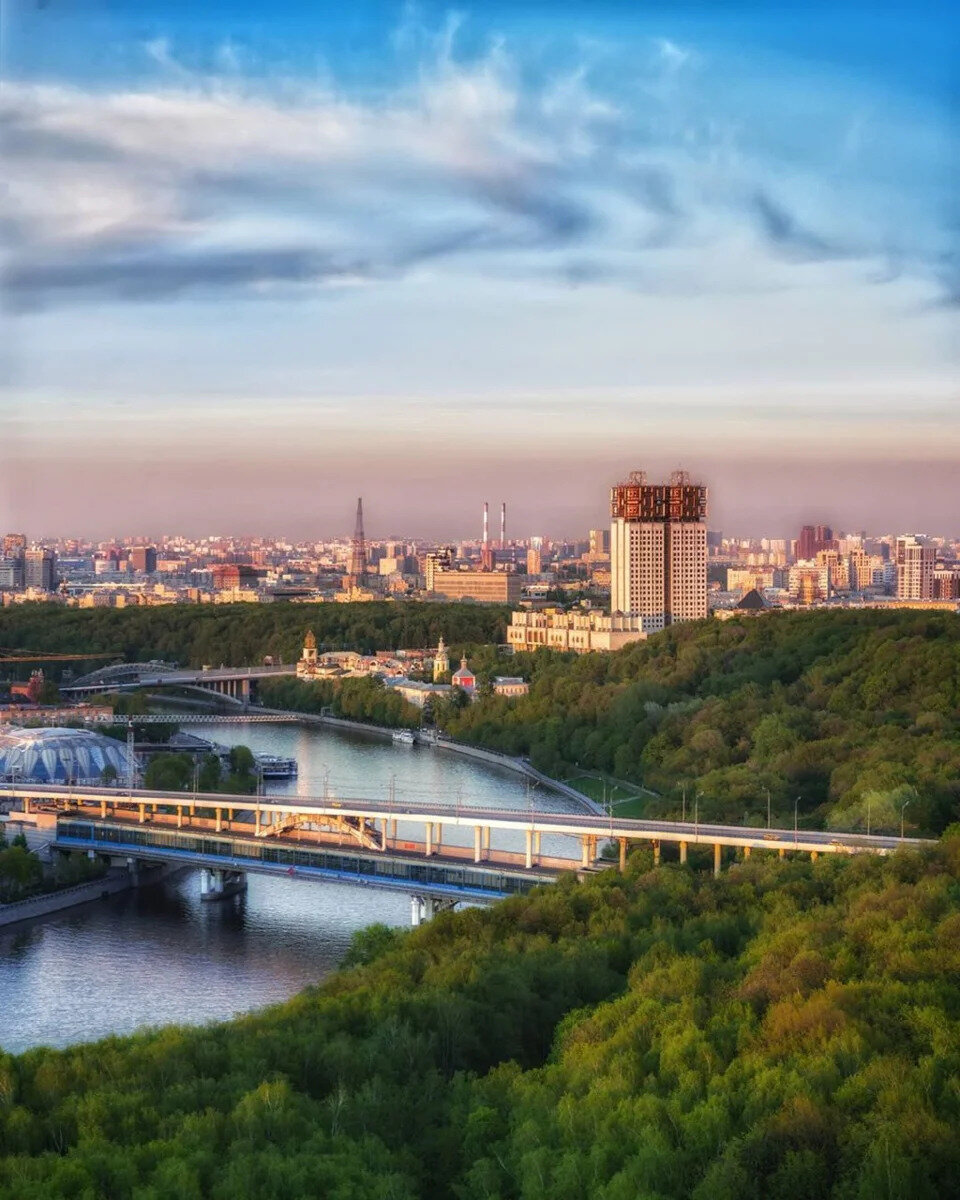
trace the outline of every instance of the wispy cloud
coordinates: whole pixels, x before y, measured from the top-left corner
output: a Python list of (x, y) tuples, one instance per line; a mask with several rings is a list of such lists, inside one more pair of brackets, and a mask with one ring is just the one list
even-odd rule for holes
[[(621, 285), (671, 292), (688, 286), (692, 263), (709, 261), (704, 286), (739, 291), (790, 286), (784, 265), (797, 260), (862, 259), (873, 267), (889, 253), (890, 238), (877, 231), (851, 236), (857, 217), (838, 205), (805, 203), (811, 189), (784, 187), (776, 163), (742, 151), (735, 122), (724, 121), (695, 71), (702, 56), (672, 40), (651, 42), (637, 87), (600, 89), (592, 62), (531, 81), (500, 41), (471, 57), (457, 58), (458, 18), (427, 32), (410, 17), (397, 33), (398, 47), (417, 58), (407, 78), (374, 98), (331, 87), (320, 90), (287, 80), (271, 89), (243, 80), (233, 46), (220, 55), (222, 74), (202, 76), (181, 66), (169, 41), (158, 37), (143, 47), (166, 80), (153, 90), (86, 90), (66, 85), (10, 83), (0, 103), (8, 179), (0, 213), (8, 243), (3, 287), (13, 307), (34, 307), (102, 297), (149, 301), (196, 289), (257, 296), (272, 288), (300, 296), (326, 287), (397, 278), (429, 263), (434, 269)], [(899, 260), (935, 279), (939, 268), (908, 248)]]

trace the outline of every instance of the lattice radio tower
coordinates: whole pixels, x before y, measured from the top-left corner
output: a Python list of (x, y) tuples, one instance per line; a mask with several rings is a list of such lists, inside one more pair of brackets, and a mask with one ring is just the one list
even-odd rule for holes
[(362, 498), (358, 498), (355, 529), (351, 547), (350, 569), (348, 573), (359, 581), (367, 575), (367, 561), (363, 521)]

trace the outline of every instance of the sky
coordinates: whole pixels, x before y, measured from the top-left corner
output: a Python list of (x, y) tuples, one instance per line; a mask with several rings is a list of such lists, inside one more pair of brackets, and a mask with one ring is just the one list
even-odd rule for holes
[(949, 4), (632, 3), (490, 0), (481, 5), (154, 0), (5, 0), (0, 31), (0, 243), (0, 525), (39, 536), (249, 532), (308, 538), (350, 531), (357, 495), (363, 494), (368, 536), (476, 536), (482, 502), (507, 500), (510, 534), (575, 535), (606, 520), (609, 485), (636, 468), (656, 477), (680, 466), (710, 486), (710, 526), (745, 535), (786, 536), (812, 521), (852, 530), (960, 533), (957, 143), (960, 14)]

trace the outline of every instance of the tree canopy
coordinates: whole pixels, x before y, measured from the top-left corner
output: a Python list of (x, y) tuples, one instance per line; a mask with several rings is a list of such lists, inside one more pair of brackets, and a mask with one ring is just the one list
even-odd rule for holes
[(614, 654), (561, 655), (547, 651), (518, 656), (511, 670), (531, 679), (530, 695), (516, 699), (486, 697), (446, 720), (452, 735), (512, 754), (525, 754), (545, 773), (564, 776), (578, 767), (597, 769), (663, 794), (646, 806), (648, 815), (679, 815), (684, 788), (690, 813), (696, 797), (702, 819), (764, 824), (769, 792), (773, 813), (792, 822), (795, 799), (807, 823), (840, 828), (866, 828), (869, 813), (872, 831), (898, 832), (902, 813), (907, 831), (938, 832), (960, 816), (960, 619), (952, 613), (905, 610), (823, 611), (773, 613), (721, 622), (711, 620), (676, 626)]
[(756, 855), (716, 879), (675, 864), (652, 869), (649, 850), (632, 853), (624, 876), (610, 870), (582, 885), (572, 878), (492, 907), (442, 915), (411, 933), (374, 928), (357, 939), (351, 968), (277, 1008), (217, 1026), (167, 1029), (54, 1051), (0, 1057), (0, 1194), (26, 1200), (111, 1196), (116, 1200), (334, 1197), (353, 1200), (763, 1200), (768, 1196), (842, 1200), (932, 1200), (955, 1193), (960, 1153), (960, 836), (947, 836), (936, 848), (891, 856), (780, 861)]

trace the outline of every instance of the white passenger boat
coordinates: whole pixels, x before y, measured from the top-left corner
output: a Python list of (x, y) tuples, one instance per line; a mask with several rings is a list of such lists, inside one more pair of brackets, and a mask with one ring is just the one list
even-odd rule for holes
[(413, 732), (408, 729), (395, 730), (391, 738), (395, 744), (412, 746), (415, 742), (415, 738)]

